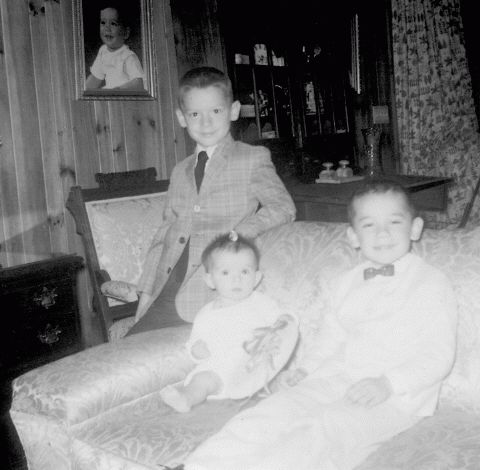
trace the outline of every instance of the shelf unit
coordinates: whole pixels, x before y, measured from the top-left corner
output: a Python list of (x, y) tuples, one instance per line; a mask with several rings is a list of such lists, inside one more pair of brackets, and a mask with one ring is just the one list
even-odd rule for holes
[(322, 135), (342, 134), (349, 133), (351, 129), (347, 100), (347, 88), (345, 68), (334, 59), (334, 50), (315, 44), (303, 45), (296, 55), (297, 63), (295, 70), (297, 70), (297, 80), (301, 85), (302, 98), (301, 102), (302, 110), (301, 114), (303, 135), (305, 138)]
[(301, 2), (295, 6), (267, 0), (263, 2), (245, 1), (240, 8), (227, 7), (227, 2), (220, 2), (220, 13), (224, 35), (225, 57), (235, 96), (242, 105), (239, 119), (232, 127), (234, 137), (245, 142), (265, 145), (271, 149), (274, 162), (279, 169), (289, 171), (293, 166), (295, 174), (314, 174), (324, 161), (332, 161), (335, 165), (339, 160), (347, 159), (355, 166), (353, 103), (348, 81), (351, 54), (349, 12), (338, 5), (319, 5), (315, 2)]
[(236, 137), (247, 142), (254, 142), (267, 139), (295, 140), (300, 149), (308, 139), (350, 133), (351, 127), (346, 94), (347, 82), (341, 71), (332, 73), (332, 65), (329, 51), (322, 52), (319, 47), (311, 47), (312, 52), (304, 45), (290, 53), (292, 57), (291, 62), (286, 52), (278, 53), (267, 44), (259, 43), (235, 49), (230, 60), (235, 98), (241, 102), (240, 118), (236, 126)]
[(288, 64), (285, 53), (279, 54), (266, 44), (257, 43), (233, 52), (233, 85), (235, 96), (241, 103), (240, 118), (236, 129), (238, 134), (236, 137), (248, 142), (252, 142), (264, 139), (292, 139), (295, 135), (291, 86)]

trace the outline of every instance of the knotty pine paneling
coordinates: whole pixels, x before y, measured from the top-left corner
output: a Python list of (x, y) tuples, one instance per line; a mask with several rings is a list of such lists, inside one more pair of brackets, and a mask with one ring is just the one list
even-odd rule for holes
[[(173, 19), (170, 6), (179, 0), (152, 0), (154, 61), (157, 82), (156, 99), (151, 101), (80, 101), (75, 99), (75, 74), (73, 33), (72, 0), (0, 0), (0, 263), (5, 266), (20, 264), (62, 252), (84, 254), (72, 218), (64, 207), (71, 185), (95, 186), (94, 173), (99, 172), (115, 172), (155, 166), (159, 178), (168, 178), (175, 164), (187, 155), (185, 131), (177, 124), (175, 115), (179, 62), (182, 74), (187, 68), (207, 63), (221, 67), (224, 55), (216, 15), (216, 0), (203, 0), (203, 7), (195, 9), (198, 22), (194, 22), (184, 1)], [(85, 345), (97, 343), (96, 324), (92, 310), (89, 281), (84, 270), (79, 280), (82, 327)], [(198, 41), (194, 55), (182, 47), (192, 47)]]
[[(1, 212), (0, 233), (3, 242), (0, 252), (0, 264), (5, 265), (16, 260), (22, 262), (24, 258), (24, 246), (22, 234), (22, 222), (20, 212), (20, 204), (18, 194), (18, 186), (16, 178), (16, 165), (13, 156), (12, 123), (9, 118), (10, 112), (9, 92), (6, 86), (0, 86), (0, 200), (0, 208)], [(7, 84), (7, 63), (3, 37), (3, 20), (6, 14), (0, 8), (0, 84)], [(11, 253), (7, 254), (7, 248)]]
[[(55, 49), (51, 50), (57, 43), (58, 37), (53, 42), (54, 32), (48, 29), (51, 24), (46, 18), (54, 15), (29, 15), (30, 36), (37, 39), (32, 42), (32, 54), (35, 83), (34, 90), (36, 94), (36, 99), (39, 119), (38, 120), (40, 140), (40, 147), (43, 167), (44, 187), (47, 215), (46, 223), (49, 228), (51, 252), (69, 253), (67, 232), (63, 228), (65, 224), (64, 191), (63, 185), (58, 183), (59, 170), (64, 152), (61, 153), (58, 138), (56, 111), (56, 91), (58, 87), (56, 77), (57, 75), (52, 67), (45, 66), (58, 55)], [(41, 119), (41, 116), (50, 116), (50, 119)], [(66, 178), (67, 174), (63, 174), (60, 179)], [(41, 195), (41, 190), (35, 192)], [(74, 181), (70, 177), (70, 184)]]
[[(51, 251), (50, 235), (47, 222), (48, 216), (45, 193), (45, 183), (42, 159), (39, 120), (32, 46), (32, 42), (27, 3), (22, 1), (7, 1), (2, 4), (2, 29), (6, 79), (10, 115), (12, 151), (10, 155), (3, 155), (2, 162), (9, 161), (8, 170), (11, 178), (15, 178), (16, 184), (11, 186), (8, 195), (2, 195), (2, 199), (13, 198), (17, 200), (21, 223), (16, 223), (18, 233), (13, 233), (13, 240), (21, 236), (23, 244), (23, 256), (12, 249), (6, 240), (5, 247), (7, 254), (7, 263), (28, 261)], [(17, 19), (23, 17), (23, 22)], [(16, 217), (16, 213), (9, 216)]]

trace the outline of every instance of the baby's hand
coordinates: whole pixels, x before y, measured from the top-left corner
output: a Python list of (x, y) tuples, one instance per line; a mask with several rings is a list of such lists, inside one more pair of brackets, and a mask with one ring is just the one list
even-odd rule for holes
[(194, 358), (199, 360), (208, 358), (211, 355), (207, 345), (203, 340), (198, 340), (192, 345), (191, 349), (191, 353)]
[(278, 380), (274, 381), (274, 386), (272, 387), (272, 391), (275, 392), (283, 389), (292, 387), (299, 383), (301, 380), (307, 376), (307, 372), (301, 368), (289, 370), (282, 371), (278, 376)]
[(295, 321), (295, 319), (292, 315), (288, 314), (281, 314), (276, 321), (273, 326), (274, 328), (281, 329), (288, 325), (291, 322)]
[(348, 389), (345, 395), (345, 399), (352, 404), (362, 406), (366, 408), (371, 408), (380, 404), (387, 400), (393, 393), (390, 381), (384, 376), (373, 378), (365, 378), (354, 384)]
[(302, 368), (298, 368), (290, 371), (287, 371), (287, 375), (285, 377), (285, 381), (288, 385), (292, 387), (299, 383), (302, 380), (307, 376), (307, 371)]

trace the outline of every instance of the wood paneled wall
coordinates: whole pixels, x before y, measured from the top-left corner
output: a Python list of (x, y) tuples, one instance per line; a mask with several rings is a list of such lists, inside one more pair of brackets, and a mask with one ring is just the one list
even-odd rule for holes
[[(130, 170), (154, 166), (160, 178), (167, 178), (176, 162), (185, 157), (186, 147), (184, 131), (177, 125), (175, 117), (175, 96), (178, 78), (177, 55), (185, 39), (179, 36), (199, 37), (198, 31), (191, 33), (192, 25), (174, 27), (170, 5), (179, 0), (152, 0), (153, 14), (153, 45), (156, 54), (157, 98), (151, 101), (80, 101), (75, 99), (75, 91), (72, 0), (0, 0), (0, 264), (8, 266), (36, 260), (58, 252), (84, 254), (70, 215), (64, 207), (70, 187), (75, 184), (85, 187), (95, 186), (94, 173)], [(87, 345), (95, 342), (88, 291), (88, 281), (84, 275), (80, 282), (84, 338)], [(207, 47), (199, 48), (207, 54), (221, 58), (223, 54), (218, 32), (210, 30), (202, 37)], [(214, 21), (209, 17), (211, 10), (205, 10), (199, 25)], [(183, 69), (188, 65), (188, 56), (180, 51)], [(183, 21), (179, 8), (174, 21)]]

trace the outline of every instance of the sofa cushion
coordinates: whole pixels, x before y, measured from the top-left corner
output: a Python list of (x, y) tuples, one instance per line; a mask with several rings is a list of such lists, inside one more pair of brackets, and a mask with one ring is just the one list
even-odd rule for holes
[[(254, 405), (258, 401), (207, 401), (187, 414), (179, 414), (163, 405), (157, 393), (138, 401), (127, 405), (113, 413), (107, 414), (76, 426), (73, 432), (75, 442), (74, 449), (75, 459), (83, 464), (77, 467), (90, 470), (95, 469), (119, 468), (113, 462), (136, 462), (148, 468), (162, 468), (162, 465), (173, 467), (185, 461), (186, 457), (201, 443), (211, 436), (241, 409)], [(464, 470), (475, 469), (480, 459), (480, 421), (477, 416), (451, 409), (446, 409), (429, 418), (424, 419), (414, 427), (383, 444), (355, 470)]]
[(381, 445), (379, 449), (368, 457), (356, 470), (458, 470), (472, 470), (479, 467), (480, 459), (480, 416), (451, 409), (444, 409), (432, 417), (424, 419), (411, 429), (396, 436), (389, 441)]
[(457, 349), (456, 361), (452, 372), (445, 382), (440, 397), (440, 406), (448, 405), (457, 407), (464, 410), (480, 412), (480, 238), (480, 227), (475, 228), (459, 229), (425, 230), (420, 242), (414, 244), (414, 251), (447, 274), (451, 280), (458, 299), (459, 315)]
[(359, 253), (351, 247), (345, 235), (347, 224), (312, 222), (294, 222), (273, 229), (261, 235), (257, 242), (261, 252), (261, 269), (265, 275), (260, 288), (278, 301), (281, 307), (287, 312), (294, 313), (299, 319), (300, 339), (296, 355), (290, 366), (292, 368), (299, 364), (310, 349), (315, 346), (324, 314), (331, 307), (330, 300), (331, 280), (341, 273), (359, 262)]
[[(120, 408), (75, 426), (72, 432), (75, 442), (73, 449), (75, 468), (89, 470), (97, 469), (101, 470), (123, 468), (134, 469), (141, 468), (160, 469), (164, 466), (173, 467), (182, 463), (192, 450), (217, 431), (232, 417), (242, 409), (255, 404), (257, 400), (213, 400), (202, 403), (188, 413), (177, 413), (163, 403), (157, 391), (139, 400), (126, 404)], [(129, 462), (136, 462), (131, 467)]]

